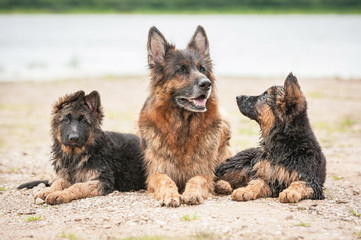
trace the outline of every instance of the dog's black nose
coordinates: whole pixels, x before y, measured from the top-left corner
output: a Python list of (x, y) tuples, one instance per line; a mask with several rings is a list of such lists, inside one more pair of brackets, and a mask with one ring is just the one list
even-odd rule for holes
[(80, 135), (76, 134), (73, 133), (69, 135), (69, 140), (72, 141), (76, 142), (79, 138), (79, 136)]
[(208, 79), (201, 79), (198, 84), (201, 89), (205, 90), (209, 90), (211, 88), (212, 84), (210, 80)]

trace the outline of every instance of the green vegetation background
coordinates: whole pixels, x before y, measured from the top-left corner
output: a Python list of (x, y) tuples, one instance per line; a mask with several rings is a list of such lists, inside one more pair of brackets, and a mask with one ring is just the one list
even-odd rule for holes
[(0, 13), (165, 13), (201, 13), (205, 14), (220, 13), (230, 14), (245, 13), (361, 13), (361, 0), (0, 0)]

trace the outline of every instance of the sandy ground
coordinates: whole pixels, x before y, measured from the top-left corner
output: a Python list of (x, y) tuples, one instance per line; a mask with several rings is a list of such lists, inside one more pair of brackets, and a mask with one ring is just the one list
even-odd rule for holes
[[(304, 79), (298, 76), (302, 88), (308, 99), (310, 121), (327, 159), (326, 199), (321, 201), (305, 200), (295, 204), (282, 204), (276, 199), (269, 198), (246, 202), (232, 202), (229, 196), (215, 196), (206, 200), (204, 204), (197, 206), (183, 206), (175, 209), (163, 208), (144, 191), (127, 193), (114, 192), (110, 195), (79, 200), (56, 206), (34, 205), (32, 190), (15, 190), (19, 184), (30, 180), (47, 179), (52, 173), (49, 158), (51, 140), (49, 131), (51, 106), (59, 96), (82, 89), (87, 92), (96, 89), (100, 92), (105, 112), (104, 130), (127, 132), (136, 132), (136, 123), (137, 115), (147, 95), (148, 77), (107, 78), (28, 83), (0, 83), (0, 239), (134, 239), (188, 239), (361, 239), (361, 166), (360, 162), (361, 148), (361, 79)], [(258, 125), (244, 117), (238, 111), (235, 101), (235, 96), (241, 94), (259, 94), (273, 84), (283, 84), (283, 79), (229, 78), (218, 78), (217, 90), (225, 117), (232, 123), (232, 145), (235, 152), (252, 146), (257, 146), (259, 134)]]

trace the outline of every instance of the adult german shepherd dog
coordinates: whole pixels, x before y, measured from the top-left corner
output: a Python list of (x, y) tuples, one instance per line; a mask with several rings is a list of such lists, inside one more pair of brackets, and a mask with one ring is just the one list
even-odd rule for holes
[(162, 206), (173, 207), (178, 207), (182, 202), (188, 204), (201, 204), (213, 191), (214, 187), (215, 167), (224, 160), (231, 156), (229, 141), (230, 137), (230, 128), (228, 123), (222, 119), (218, 109), (217, 97), (215, 91), (215, 78), (212, 72), (212, 64), (209, 51), (209, 45), (205, 30), (199, 25), (185, 50), (177, 50), (174, 45), (169, 44), (161, 32), (155, 27), (150, 28), (148, 38), (148, 63), (150, 70), (150, 93), (140, 113), (138, 122), (141, 145), (144, 152), (148, 177), (147, 181), (148, 191), (154, 194), (155, 198), (159, 200)]
[[(55, 204), (66, 203), (71, 201), (77, 199), (107, 194), (115, 190), (122, 191), (137, 190), (145, 187), (145, 174), (144, 161), (140, 145), (139, 139), (136, 135), (102, 131), (100, 127), (103, 117), (102, 108), (98, 92), (94, 91), (87, 95), (82, 91), (77, 92), (60, 98), (53, 108), (52, 121), (52, 135), (53, 139), (52, 154), (52, 164), (56, 173), (56, 178), (52, 183), (50, 188), (44, 190), (37, 194), (36, 198), (44, 199), (47, 204)], [(35, 182), (24, 184), (18, 188), (32, 187), (40, 182), (35, 181)]]
[(296, 78), (290, 73), (283, 86), (273, 86), (258, 96), (237, 96), (237, 104), (242, 114), (259, 123), (261, 130), (261, 139), (260, 146), (242, 151), (218, 166), (216, 171), (219, 179), (216, 186), (216, 191), (222, 193), (230, 193), (234, 188), (232, 199), (238, 201), (244, 201), (267, 197), (278, 197), (282, 203), (294, 203), (306, 198), (323, 199), (323, 188), (326, 172), (326, 160), (311, 128), (307, 114), (307, 103)]

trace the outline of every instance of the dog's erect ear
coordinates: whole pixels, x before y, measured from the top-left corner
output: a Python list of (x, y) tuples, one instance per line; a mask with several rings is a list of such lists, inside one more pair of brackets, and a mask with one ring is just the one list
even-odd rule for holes
[(97, 115), (101, 115), (102, 113), (102, 109), (100, 97), (99, 93), (96, 91), (92, 91), (91, 93), (85, 96), (85, 101), (86, 105), (87, 105), (93, 114)]
[(291, 72), (287, 77), (284, 84), (285, 99), (286, 107), (286, 114), (291, 114), (298, 113), (305, 109), (306, 107), (306, 103), (305, 98), (301, 90), (296, 77)]
[(203, 27), (199, 25), (196, 30), (192, 38), (189, 43), (187, 48), (195, 50), (199, 52), (205, 57), (209, 57), (209, 44), (207, 36), (205, 31)]
[(167, 41), (161, 32), (154, 26), (150, 28), (148, 35), (148, 41), (147, 45), (148, 55), (148, 64), (151, 68), (155, 65), (159, 64), (163, 65), (167, 51), (171, 48), (171, 46)]
[(56, 102), (54, 106), (53, 111), (54, 114), (58, 112), (60, 110), (64, 108), (64, 106), (72, 102), (77, 101), (84, 98), (85, 94), (85, 92), (81, 90), (71, 94), (63, 96), (65, 97), (60, 97), (58, 101)]

